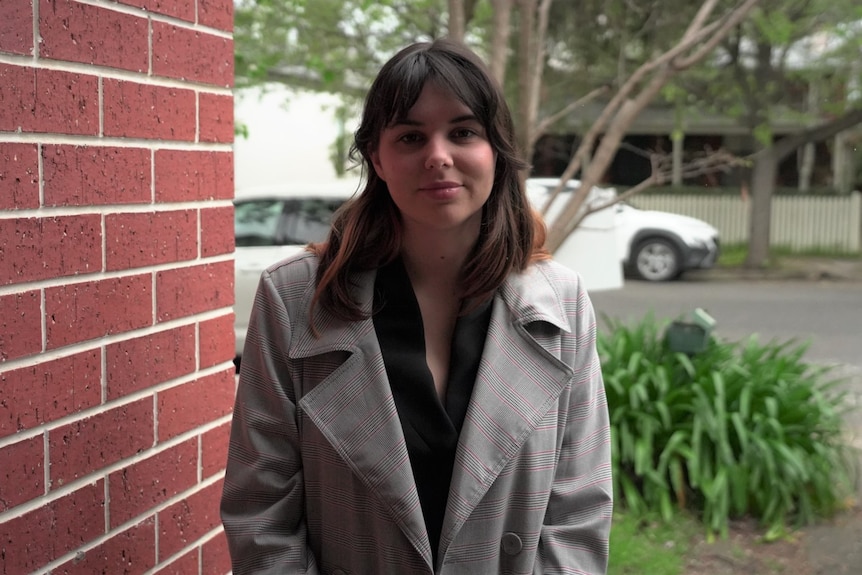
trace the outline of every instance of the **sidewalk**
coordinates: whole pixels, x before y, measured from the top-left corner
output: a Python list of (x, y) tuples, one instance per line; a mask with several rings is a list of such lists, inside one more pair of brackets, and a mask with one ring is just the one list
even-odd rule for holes
[[(767, 544), (758, 542), (759, 534), (755, 526), (744, 523), (737, 524), (730, 539), (711, 544), (701, 543), (696, 546), (685, 575), (827, 575), (862, 574), (862, 474), (856, 478), (856, 498), (848, 502), (848, 510), (820, 524), (803, 528), (786, 540)], [(776, 280), (843, 281), (859, 283), (860, 301), (862, 306), (862, 258), (840, 259), (806, 257), (802, 258), (781, 258), (777, 266), (764, 270), (748, 270), (740, 268), (721, 268), (692, 272), (706, 281), (759, 280)], [(852, 409), (847, 418), (848, 444), (857, 449), (859, 472), (862, 473), (862, 368), (847, 366), (847, 371), (836, 375), (846, 377)]]

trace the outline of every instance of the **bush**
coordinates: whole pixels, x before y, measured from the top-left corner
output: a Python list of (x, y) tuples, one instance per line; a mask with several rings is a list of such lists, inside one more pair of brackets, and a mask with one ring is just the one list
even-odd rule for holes
[(809, 523), (840, 508), (851, 487), (850, 451), (842, 438), (844, 396), (835, 389), (840, 380), (831, 378), (830, 368), (813, 366), (802, 361), (807, 344), (748, 341), (740, 343), (724, 343), (712, 338), (706, 351), (692, 356), (670, 351), (664, 342), (663, 327), (649, 316), (639, 324), (629, 327), (605, 318), (610, 329), (600, 334), (598, 342), (610, 411), (616, 502), (636, 513), (658, 512), (668, 521), (677, 509), (689, 509), (701, 517), (710, 535), (726, 535), (729, 519), (748, 515), (759, 519), (769, 538), (780, 536), (789, 523)]

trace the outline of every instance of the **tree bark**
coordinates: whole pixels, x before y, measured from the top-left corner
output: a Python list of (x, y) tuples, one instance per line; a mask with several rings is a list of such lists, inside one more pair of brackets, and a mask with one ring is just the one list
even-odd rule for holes
[(491, 73), (501, 86), (505, 83), (506, 64), (508, 59), (508, 50), (511, 27), (511, 19), (513, 0), (491, 0), (493, 25), (490, 51), (489, 68)]
[(525, 154), (531, 137), (532, 126), (531, 122), (532, 114), (532, 104), (531, 97), (533, 92), (531, 84), (535, 47), (536, 0), (517, 0), (519, 11), (518, 66), (518, 118), (516, 124), (516, 130), (519, 148), (525, 155), (525, 159), (529, 162), (533, 159)]
[(771, 201), (774, 190), (779, 160), (774, 152), (774, 148), (770, 147), (760, 153), (755, 161), (752, 172), (751, 181), (749, 233), (749, 242), (747, 258), (744, 265), (749, 268), (758, 268), (763, 267), (768, 263), (771, 228)]
[(465, 8), (463, 0), (448, 0), (448, 8), (449, 12), (448, 19), (448, 36), (452, 39), (463, 43), (466, 25), (465, 14)]

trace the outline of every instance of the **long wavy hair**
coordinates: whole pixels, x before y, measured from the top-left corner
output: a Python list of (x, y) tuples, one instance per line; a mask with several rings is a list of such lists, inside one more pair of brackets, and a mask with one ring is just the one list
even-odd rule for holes
[(364, 190), (335, 213), (328, 241), (308, 246), (320, 259), (311, 313), (318, 304), (343, 320), (358, 320), (366, 317), (353, 297), (351, 277), (354, 273), (378, 268), (394, 260), (401, 251), (403, 227), (400, 212), (391, 198), (386, 184), (375, 171), (371, 159), (385, 128), (406, 117), (429, 81), (452, 94), (467, 106), (483, 126), (496, 156), (494, 183), (489, 198), (483, 207), (480, 234), (462, 269), (460, 284), (462, 300), (473, 303), (463, 307), (464, 313), (491, 297), (510, 273), (523, 271), (531, 262), (549, 257), (544, 247), (546, 232), (542, 218), (529, 207), (523, 177), (528, 166), (517, 149), (512, 117), (501, 90), (479, 57), (463, 44), (446, 39), (414, 44), (401, 50), (383, 66), (367, 93), (362, 118), (350, 151), (350, 158), (361, 164), (365, 181)]

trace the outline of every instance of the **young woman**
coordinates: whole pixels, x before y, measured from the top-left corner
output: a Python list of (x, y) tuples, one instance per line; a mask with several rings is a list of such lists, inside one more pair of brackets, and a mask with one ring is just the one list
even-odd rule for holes
[(596, 324), (592, 307), (577, 274), (551, 261), (543, 249), (544, 226), (529, 206), (521, 180), (526, 166), (516, 152), (511, 116), (501, 92), (476, 55), (458, 43), (440, 40), (406, 47), (385, 64), (370, 89), (353, 148), (363, 162), (367, 183), (363, 191), (336, 214), (328, 242), (268, 268), (261, 278), (244, 351), (221, 508), (235, 575), (266, 573), (398, 574), (605, 573), (611, 514), (611, 471), (607, 407), (595, 345)]

